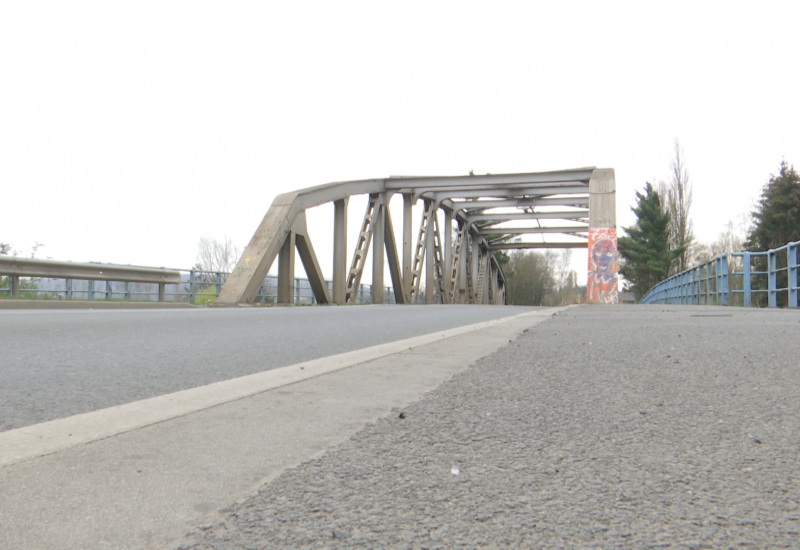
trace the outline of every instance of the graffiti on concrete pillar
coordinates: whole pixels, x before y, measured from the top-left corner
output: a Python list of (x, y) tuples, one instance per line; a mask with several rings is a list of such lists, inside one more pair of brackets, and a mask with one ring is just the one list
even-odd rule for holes
[(587, 302), (613, 304), (618, 302), (618, 253), (616, 228), (590, 228), (588, 236), (588, 257)]

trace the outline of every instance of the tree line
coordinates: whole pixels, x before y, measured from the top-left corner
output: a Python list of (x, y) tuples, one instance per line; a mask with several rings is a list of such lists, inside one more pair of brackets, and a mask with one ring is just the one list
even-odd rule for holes
[(631, 291), (638, 300), (657, 283), (696, 264), (704, 262), (719, 254), (745, 250), (759, 252), (780, 247), (790, 242), (800, 241), (800, 175), (785, 160), (781, 162), (778, 173), (772, 175), (762, 189), (760, 199), (751, 213), (748, 227), (737, 233), (732, 220), (716, 242), (707, 245), (696, 242), (689, 213), (691, 205), (691, 187), (681, 148), (676, 139), (670, 181), (656, 186), (647, 181), (643, 190), (636, 192), (633, 210), (636, 217), (635, 224), (622, 228), (625, 234), (618, 238), (618, 247), (621, 259), (620, 272), (626, 281), (626, 290)]

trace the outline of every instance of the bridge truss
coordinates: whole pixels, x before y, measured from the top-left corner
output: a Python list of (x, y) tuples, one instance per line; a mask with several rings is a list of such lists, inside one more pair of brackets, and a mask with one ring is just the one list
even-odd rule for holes
[[(275, 199), (218, 296), (217, 305), (252, 303), (270, 267), (278, 258), (278, 302), (291, 303), (296, 249), (318, 303), (348, 303), (354, 299), (371, 251), (372, 303), (383, 303), (385, 266), (389, 271), (396, 304), (418, 303), (424, 291), (424, 303), (478, 303), (505, 304), (506, 279), (493, 253), (499, 250), (543, 248), (590, 248), (587, 296), (590, 301), (615, 302), (617, 285), (615, 185), (614, 169), (584, 168), (549, 172), (438, 177), (396, 177), (333, 183), (282, 194)], [(307, 210), (328, 203), (333, 203), (333, 284), (330, 290), (324, 278), (308, 232)], [(367, 196), (367, 205), (352, 254), (347, 251), (348, 199), (360, 195)], [(396, 240), (390, 205), (402, 197), (402, 240)], [(421, 214), (415, 224), (414, 205)]]

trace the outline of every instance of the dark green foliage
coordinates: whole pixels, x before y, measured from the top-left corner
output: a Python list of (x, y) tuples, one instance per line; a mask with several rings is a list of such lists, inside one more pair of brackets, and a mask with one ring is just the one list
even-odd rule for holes
[(537, 306), (542, 304), (546, 296), (555, 290), (555, 281), (551, 267), (544, 255), (536, 252), (526, 252), (517, 250), (511, 254), (508, 263), (503, 267), (507, 282), (507, 295), (508, 303), (512, 305), (532, 305)]
[[(800, 241), (800, 177), (793, 167), (782, 161), (778, 175), (772, 175), (762, 191), (761, 197), (752, 216), (754, 224), (748, 234), (746, 249), (752, 251), (764, 251), (781, 247), (791, 242)], [(753, 262), (753, 270), (762, 272), (767, 270), (767, 262), (765, 257), (758, 257)], [(788, 279), (786, 271), (779, 271), (776, 280), (777, 288), (788, 288)], [(767, 275), (753, 275), (753, 286), (757, 288), (767, 288)], [(753, 298), (756, 305), (765, 306), (767, 302), (766, 294), (758, 294)], [(782, 292), (777, 295), (777, 305), (782, 308), (787, 302), (786, 292)], [(785, 255), (778, 255), (778, 266), (780, 270), (786, 267)]]
[(645, 185), (644, 194), (636, 192), (637, 205), (632, 208), (638, 219), (635, 225), (622, 229), (628, 234), (618, 239), (619, 253), (623, 260), (620, 267), (620, 272), (631, 285), (630, 289), (638, 300), (653, 286), (668, 276), (670, 265), (676, 257), (680, 255), (682, 249), (670, 250), (669, 241), (669, 232), (670, 214), (662, 209), (662, 198), (649, 182)]
[(4, 243), (0, 243), (0, 255), (7, 255), (11, 250), (11, 246), (8, 244)]
[(782, 160), (779, 175), (773, 175), (762, 191), (761, 199), (752, 215), (755, 224), (749, 233), (746, 245), (747, 249), (753, 251), (765, 251), (773, 248), (777, 248), (794, 241), (800, 241), (800, 177), (793, 167)]

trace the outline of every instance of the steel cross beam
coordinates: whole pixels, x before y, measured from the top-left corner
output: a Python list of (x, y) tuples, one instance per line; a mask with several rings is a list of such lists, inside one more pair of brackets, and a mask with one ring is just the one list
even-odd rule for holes
[[(277, 262), (280, 302), (292, 302), (295, 253), (300, 256), (318, 303), (344, 303), (354, 301), (363, 274), (372, 267), (372, 302), (384, 302), (384, 266), (388, 265), (396, 303), (416, 303), (424, 298), (424, 303), (505, 303), (505, 278), (494, 256), (494, 251), (527, 248), (565, 248), (586, 247), (599, 229), (613, 235), (612, 253), (616, 250), (615, 186), (613, 169), (582, 168), (562, 171), (439, 177), (399, 177), (331, 183), (283, 194), (275, 199), (221, 291), (216, 305), (252, 303), (270, 268)], [(307, 209), (331, 203), (334, 213), (332, 233), (332, 291), (328, 287), (311, 241), (313, 216), (306, 216)], [(368, 204), (350, 263), (347, 259), (347, 223), (350, 198), (364, 195)], [(402, 232), (396, 232), (392, 220), (393, 197), (402, 196)], [(529, 235), (556, 235), (555, 242), (527, 242), (522, 239)], [(415, 213), (421, 215), (416, 243), (413, 239)], [(522, 221), (535, 221), (537, 227), (515, 225)], [(566, 220), (578, 225), (553, 224), (552, 220)], [(614, 280), (616, 285), (616, 263), (611, 261)], [(560, 240), (559, 236), (569, 236), (573, 241)], [(607, 263), (607, 255), (597, 259)], [(395, 234), (403, 236), (398, 244)]]

